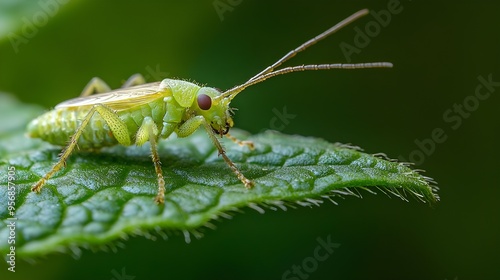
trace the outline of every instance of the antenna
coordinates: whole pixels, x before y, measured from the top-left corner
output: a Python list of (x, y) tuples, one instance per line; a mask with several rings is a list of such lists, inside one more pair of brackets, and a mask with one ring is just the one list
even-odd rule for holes
[(287, 54), (277, 61), (263, 70), (243, 84), (234, 87), (226, 91), (217, 97), (216, 99), (228, 98), (231, 100), (240, 92), (252, 85), (262, 82), (267, 79), (276, 76), (296, 72), (314, 70), (348, 69), (384, 68), (392, 68), (392, 63), (384, 62), (363, 63), (355, 64), (330, 64), (308, 65), (293, 66), (274, 71), (278, 67), (301, 52), (351, 23), (363, 16), (367, 15), (369, 13), (368, 9), (363, 9), (353, 14), (317, 36), (307, 41)]

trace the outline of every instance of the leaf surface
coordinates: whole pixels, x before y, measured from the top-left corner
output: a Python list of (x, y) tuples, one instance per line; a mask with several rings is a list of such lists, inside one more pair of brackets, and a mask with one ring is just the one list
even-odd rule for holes
[[(333, 198), (344, 195), (358, 195), (358, 189), (391, 193), (405, 199), (408, 194), (422, 201), (431, 203), (437, 200), (436, 189), (429, 184), (430, 180), (400, 163), (364, 153), (357, 149), (309, 137), (286, 135), (269, 131), (254, 136), (240, 130), (232, 130), (233, 134), (241, 139), (254, 141), (255, 149), (251, 150), (228, 141), (223, 141), (229, 156), (246, 176), (255, 182), (255, 188), (247, 190), (219, 156), (205, 133), (202, 129), (185, 139), (169, 139), (160, 142), (159, 147), (167, 189), (165, 205), (157, 205), (152, 201), (157, 191), (156, 175), (150, 158), (149, 145), (125, 147), (119, 146), (104, 149), (98, 153), (81, 152), (73, 154), (68, 161), (65, 169), (57, 173), (46, 185), (40, 194), (32, 193), (29, 187), (49, 170), (57, 159), (60, 148), (23, 136), (26, 123), (35, 116), (43, 112), (40, 108), (23, 104), (6, 95), (0, 95), (0, 169), (4, 171), (0, 176), (0, 241), (0, 252), (8, 251), (9, 218), (16, 217), (16, 253), (20, 256), (37, 256), (72, 248), (106, 244), (131, 234), (144, 234), (155, 229), (166, 230), (180, 230), (197, 234), (196, 228), (206, 225), (212, 220), (238, 208), (249, 206), (259, 211), (266, 207), (286, 209), (289, 205), (306, 205), (319, 204), (325, 198)], [(15, 184), (15, 209), (12, 214), (6, 206), (9, 202), (8, 181)], [(9, 179), (6, 171), (15, 167), (15, 175)]]

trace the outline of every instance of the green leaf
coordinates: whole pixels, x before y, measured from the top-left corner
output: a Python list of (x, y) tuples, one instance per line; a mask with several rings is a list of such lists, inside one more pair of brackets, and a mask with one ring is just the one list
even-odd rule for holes
[(6, 243), (9, 233), (10, 214), (8, 210), (7, 168), (15, 168), (15, 178), (10, 178), (16, 185), (15, 199), (16, 235), (16, 255), (25, 257), (35, 256), (74, 248), (103, 245), (131, 234), (146, 234), (154, 229), (162, 231), (178, 230), (198, 234), (195, 229), (202, 226), (211, 226), (210, 221), (238, 208), (248, 206), (260, 211), (267, 207), (284, 209), (293, 204), (306, 205), (319, 204), (323, 198), (334, 199), (339, 196), (348, 195), (358, 196), (357, 188), (372, 192), (377, 190), (404, 198), (407, 193), (425, 202), (435, 202), (438, 198), (429, 179), (413, 171), (403, 164), (366, 154), (356, 149), (314, 138), (284, 135), (276, 132), (267, 132), (252, 136), (238, 130), (232, 131), (238, 138), (252, 140), (256, 147), (253, 151), (224, 140), (228, 155), (239, 167), (244, 174), (255, 182), (255, 188), (247, 190), (225, 164), (203, 131), (199, 131), (187, 138), (161, 141), (159, 149), (167, 184), (166, 205), (160, 206), (153, 203), (157, 188), (156, 177), (150, 157), (148, 144), (142, 147), (116, 147), (105, 149), (98, 153), (81, 152), (73, 155), (67, 163), (67, 167), (55, 175), (42, 190), (41, 194), (32, 193), (29, 187), (49, 170), (57, 158), (60, 149), (35, 139), (24, 138), (24, 128), (28, 120), (43, 111), (36, 107), (21, 104), (6, 95), (0, 95), (0, 153), (2, 157), (0, 183), (0, 218), (3, 224), (0, 228), (0, 251), (7, 251), (10, 246)]

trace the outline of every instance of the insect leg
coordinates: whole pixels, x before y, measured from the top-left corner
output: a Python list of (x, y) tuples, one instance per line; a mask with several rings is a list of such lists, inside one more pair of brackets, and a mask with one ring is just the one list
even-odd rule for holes
[(235, 143), (239, 145), (240, 146), (248, 146), (252, 151), (255, 148), (253, 142), (251, 141), (244, 141), (240, 140), (233, 136), (228, 133), (226, 133), (225, 136)]
[(105, 120), (109, 127), (115, 138), (121, 145), (128, 146), (131, 144), (130, 135), (127, 126), (119, 117), (114, 111), (107, 107), (101, 104), (98, 104), (93, 107), (101, 116)]
[(152, 158), (157, 176), (158, 184), (158, 191), (157, 195), (154, 200), (158, 204), (164, 204), (165, 188), (165, 181), (164, 179), (157, 147), (158, 131), (157, 125), (156, 125), (151, 117), (145, 117), (142, 124), (137, 133), (136, 138), (136, 144), (140, 146), (148, 140), (150, 141)]
[(204, 117), (202, 116), (196, 116), (189, 119), (177, 128), (175, 131), (178, 137), (182, 137), (180, 138), (186, 137), (190, 135), (195, 132), (198, 128), (204, 121)]
[(94, 106), (88, 113), (82, 121), (82, 122), (76, 131), (71, 138), (68, 145), (63, 150), (58, 161), (46, 175), (42, 178), (34, 185), (32, 186), (31, 190), (34, 192), (40, 192), (41, 189), (46, 182), (51, 176), (65, 166), (66, 159), (67, 159), (75, 147), (84, 129), (88, 124), (94, 113), (95, 113), (96, 109)]
[(137, 85), (145, 84), (145, 78), (140, 74), (139, 73), (132, 75), (122, 86), (122, 88), (126, 88)]
[(97, 77), (93, 77), (85, 87), (80, 95), (80, 97), (84, 97), (89, 96), (95, 93), (102, 93), (111, 91), (111, 88), (101, 79)]
[(58, 161), (47, 174), (36, 183), (31, 189), (34, 192), (40, 192), (41, 189), (46, 182), (51, 176), (65, 166), (66, 161), (77, 144), (78, 140), (94, 114), (96, 110), (107, 123), (119, 143), (123, 145), (130, 145), (130, 137), (126, 126), (120, 118), (110, 109), (101, 104), (97, 104), (92, 107), (84, 118), (79, 126), (71, 138), (67, 147), (62, 152)]
[[(95, 93), (102, 93), (111, 91), (111, 89), (108, 84), (101, 79), (97, 77), (93, 77), (85, 87), (80, 95), (82, 97), (90, 96), (91, 95)], [(140, 85), (145, 83), (145, 78), (140, 74), (134, 74), (123, 84), (122, 88), (125, 88), (137, 85)]]
[(211, 127), (210, 124), (205, 121), (203, 121), (204, 126), (210, 138), (218, 150), (219, 155), (221, 155), (226, 163), (245, 186), (246, 188), (250, 188), (253, 186), (253, 182), (245, 177), (244, 175), (236, 166), (227, 156), (225, 153), (225, 151), (222, 146), (218, 140)]

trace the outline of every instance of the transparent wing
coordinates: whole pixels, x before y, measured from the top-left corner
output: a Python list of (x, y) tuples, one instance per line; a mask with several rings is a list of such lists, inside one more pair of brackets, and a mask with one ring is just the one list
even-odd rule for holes
[(160, 82), (155, 82), (127, 88), (119, 89), (104, 93), (96, 94), (84, 97), (79, 97), (62, 102), (55, 107), (56, 109), (63, 108), (79, 107), (92, 106), (98, 104), (102, 104), (118, 111), (141, 105), (152, 101), (163, 96), (164, 92), (159, 89)]

